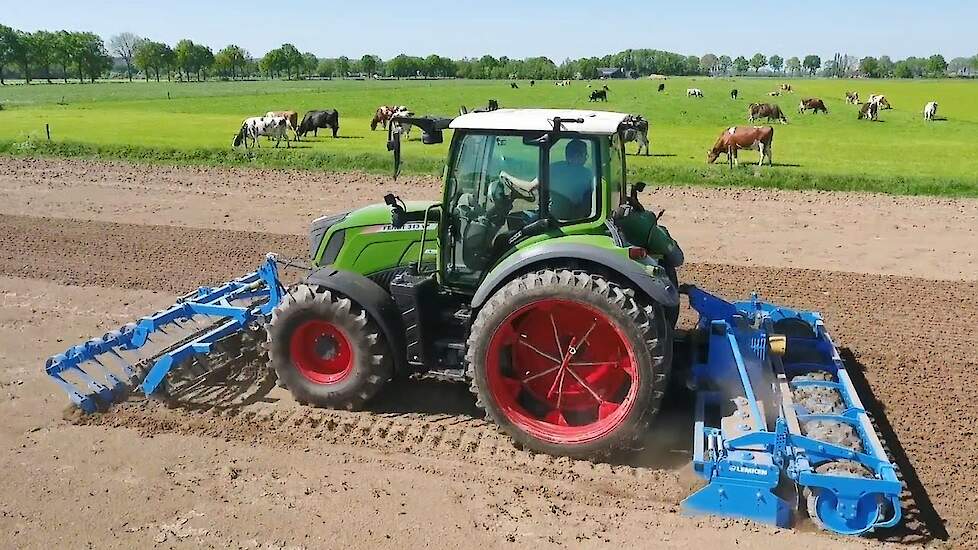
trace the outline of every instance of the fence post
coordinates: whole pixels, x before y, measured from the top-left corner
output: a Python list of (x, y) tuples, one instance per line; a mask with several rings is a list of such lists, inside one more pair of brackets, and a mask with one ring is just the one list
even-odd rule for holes
[(48, 141), (51, 141), (51, 138), (50, 127), (48, 123), (45, 124), (46, 136)]

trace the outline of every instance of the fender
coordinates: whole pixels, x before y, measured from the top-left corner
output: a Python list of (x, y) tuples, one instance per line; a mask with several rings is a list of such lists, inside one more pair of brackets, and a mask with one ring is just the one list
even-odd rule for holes
[(391, 296), (373, 281), (359, 274), (326, 266), (313, 271), (306, 278), (305, 283), (319, 285), (348, 297), (358, 303), (371, 317), (375, 321), (389, 343), (394, 360), (396, 373), (406, 372), (407, 365), (405, 354), (405, 334), (399, 311)]
[(646, 258), (641, 262), (629, 259), (608, 249), (576, 243), (545, 242), (535, 246), (516, 252), (504, 260), (488, 273), (475, 292), (471, 304), (473, 308), (481, 307), (493, 292), (510, 279), (515, 272), (524, 271), (527, 266), (557, 259), (584, 260), (607, 267), (629, 281), (653, 300), (665, 307), (673, 308), (679, 305), (678, 289), (672, 283), (664, 272), (659, 276), (650, 275), (646, 268), (654, 266), (662, 268), (657, 261), (651, 258)]

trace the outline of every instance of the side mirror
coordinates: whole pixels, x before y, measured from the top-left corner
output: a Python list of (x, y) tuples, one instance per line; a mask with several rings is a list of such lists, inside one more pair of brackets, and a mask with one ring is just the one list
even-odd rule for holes
[(433, 130), (430, 132), (426, 132), (422, 134), (422, 143), (426, 145), (439, 144), (444, 142), (443, 131), (439, 129), (437, 130)]

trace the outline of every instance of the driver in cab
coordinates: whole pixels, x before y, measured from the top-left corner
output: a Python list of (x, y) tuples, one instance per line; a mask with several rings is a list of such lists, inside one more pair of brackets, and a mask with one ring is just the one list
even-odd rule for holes
[[(594, 188), (594, 173), (586, 165), (588, 158), (588, 147), (585, 141), (573, 138), (565, 147), (565, 160), (550, 164), (550, 214), (558, 220), (575, 220), (590, 217), (592, 209)], [(502, 171), (499, 176), (508, 180), (511, 184), (524, 191), (531, 192), (535, 191), (539, 185), (538, 177), (528, 181), (522, 180)]]

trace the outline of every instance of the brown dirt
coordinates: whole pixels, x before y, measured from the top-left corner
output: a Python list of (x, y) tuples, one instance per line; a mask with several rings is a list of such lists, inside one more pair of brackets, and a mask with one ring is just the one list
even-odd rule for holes
[[(654, 195), (660, 204), (677, 203), (668, 216), (676, 228), (693, 223), (679, 217), (717, 215), (733, 237), (682, 270), (680, 278), (726, 295), (742, 296), (754, 289), (773, 301), (822, 311), (905, 478), (908, 521), (899, 529), (870, 540), (837, 539), (807, 527), (786, 532), (737, 521), (683, 517), (676, 510), (689, 485), (681, 466), (688, 461), (688, 411), (677, 405), (649, 437), (659, 451), (628, 457), (619, 465), (585, 463), (518, 452), (477, 414), (464, 388), (427, 382), (410, 383), (385, 393), (369, 413), (349, 413), (301, 408), (279, 387), (246, 405), (172, 409), (155, 402), (134, 401), (75, 425), (60, 419), (65, 397), (40, 373), (44, 357), (168, 303), (175, 294), (249, 271), (269, 249), (302, 257), (306, 249), (301, 227), (321, 209), (323, 187), (304, 188), (311, 179), (339, 185), (343, 178), (302, 173), (262, 173), (277, 183), (267, 188), (250, 172), (0, 159), (0, 187), (11, 194), (0, 205), (0, 410), (0, 529), (13, 547), (131, 547), (152, 541), (160, 547), (256, 547), (526, 545), (575, 547), (733, 545), (817, 548), (903, 542), (978, 546), (978, 499), (970, 465), (978, 463), (978, 416), (968, 399), (978, 380), (978, 342), (969, 323), (978, 316), (974, 234), (976, 203), (850, 195), (661, 190)], [(896, 269), (861, 248), (830, 250), (831, 243), (865, 239), (867, 226), (822, 224), (813, 238), (804, 212), (832, 211), (856, 204), (860, 219), (902, 219), (926, 210), (943, 219), (920, 219), (920, 232), (951, 235), (922, 255), (912, 255)], [(786, 251), (815, 245), (854, 272), (798, 269), (806, 260), (795, 255), (755, 257), (751, 227), (729, 213), (760, 198), (774, 210), (794, 212), (773, 225)], [(359, 175), (360, 189), (329, 201), (336, 210), (380, 197), (384, 181)], [(280, 215), (273, 228), (239, 221), (260, 218), (265, 208), (244, 206), (250, 193)], [(958, 247), (938, 275), (926, 259)], [(900, 249), (903, 233), (881, 234), (883, 250)], [(116, 186), (127, 178), (141, 182), (128, 193)], [(422, 195), (435, 195), (431, 182), (417, 181)], [(180, 183), (193, 181), (190, 200)], [(940, 280), (902, 277), (909, 272)], [(231, 186), (228, 177), (251, 182)], [(91, 195), (100, 184), (109, 191)]]

